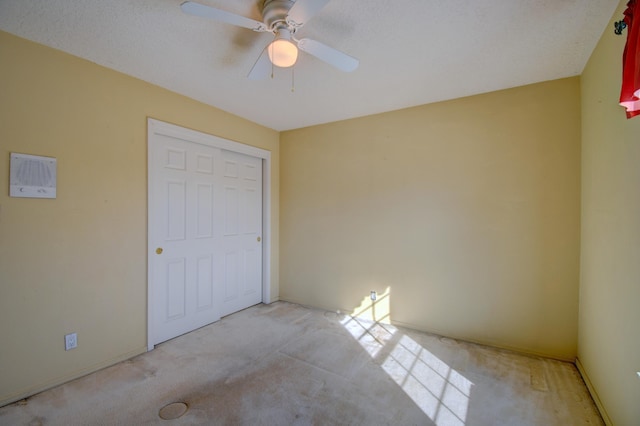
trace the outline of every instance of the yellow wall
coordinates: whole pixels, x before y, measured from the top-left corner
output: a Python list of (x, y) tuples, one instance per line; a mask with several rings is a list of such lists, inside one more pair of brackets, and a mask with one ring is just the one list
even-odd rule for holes
[[(57, 51), (0, 32), (0, 230), (0, 405), (46, 387), (144, 351), (146, 346), (147, 193), (146, 138), (147, 116), (272, 151), (272, 297), (278, 297), (278, 203), (279, 133), (151, 85)], [(58, 195), (56, 200), (21, 199), (8, 197), (9, 152), (15, 152), (56, 157), (58, 168)], [(65, 353), (63, 335), (72, 332), (78, 332), (78, 348)]]
[(627, 1), (623, 0), (620, 4), (591, 58), (582, 76), (582, 219), (580, 304), (578, 360), (583, 374), (590, 384), (610, 425), (637, 425), (640, 421), (640, 379), (636, 374), (640, 369), (640, 213), (640, 117), (626, 120), (623, 107), (618, 106), (621, 81), (621, 60), (627, 32), (617, 37), (613, 32), (613, 22), (621, 19)]
[(390, 288), (391, 322), (474, 341), (565, 359), (574, 359), (576, 352), (578, 303), (580, 208), (580, 105), (579, 78), (570, 78), (361, 118), (285, 132), (281, 136), (281, 299), (336, 310), (353, 311), (373, 289), (381, 293)]

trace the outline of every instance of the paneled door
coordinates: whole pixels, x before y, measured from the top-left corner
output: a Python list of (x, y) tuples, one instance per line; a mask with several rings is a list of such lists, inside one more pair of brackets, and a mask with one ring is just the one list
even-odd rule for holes
[(261, 206), (262, 202), (262, 180), (261, 159), (227, 151), (223, 151), (224, 166), (223, 179), (224, 207), (225, 206), (223, 235), (224, 257), (224, 295), (222, 299), (221, 315), (224, 316), (261, 302), (262, 297), (262, 246), (261, 242), (262, 228)]
[(216, 321), (223, 316), (261, 302), (262, 298), (262, 159), (201, 143), (201, 141), (155, 133), (149, 140), (149, 322), (149, 347)]

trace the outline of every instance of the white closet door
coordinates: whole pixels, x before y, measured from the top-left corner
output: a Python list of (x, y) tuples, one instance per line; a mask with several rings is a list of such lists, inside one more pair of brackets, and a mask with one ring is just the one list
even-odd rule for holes
[(262, 298), (262, 186), (262, 164), (261, 159), (223, 150), (224, 167), (223, 178), (223, 188), (225, 209), (223, 223), (224, 267), (225, 273), (221, 315), (226, 315), (259, 303)]
[(167, 340), (216, 321), (221, 317), (261, 302), (262, 298), (262, 160), (182, 138), (155, 134), (149, 141), (149, 284), (150, 334), (150, 346)]

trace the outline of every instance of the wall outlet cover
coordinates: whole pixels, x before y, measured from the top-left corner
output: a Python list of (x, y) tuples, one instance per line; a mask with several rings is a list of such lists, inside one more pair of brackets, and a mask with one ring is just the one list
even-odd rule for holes
[(67, 351), (73, 349), (77, 347), (77, 333), (73, 333), (65, 335), (65, 350)]

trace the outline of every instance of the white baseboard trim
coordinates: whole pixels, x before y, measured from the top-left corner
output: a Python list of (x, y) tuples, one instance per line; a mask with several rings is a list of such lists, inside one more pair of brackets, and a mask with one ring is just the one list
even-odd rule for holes
[(102, 362), (83, 369), (81, 369), (65, 375), (57, 377), (21, 390), (15, 393), (7, 395), (3, 395), (0, 400), (0, 407), (11, 404), (17, 401), (24, 399), (79, 378), (93, 373), (121, 362), (132, 358), (143, 353), (147, 352), (146, 346), (131, 351), (114, 358)]
[(575, 364), (582, 378), (585, 383), (590, 394), (595, 403), (598, 410), (606, 425), (609, 426), (613, 426), (613, 422), (608, 415), (606, 410), (584, 368), (579, 359), (580, 358), (576, 358)]

